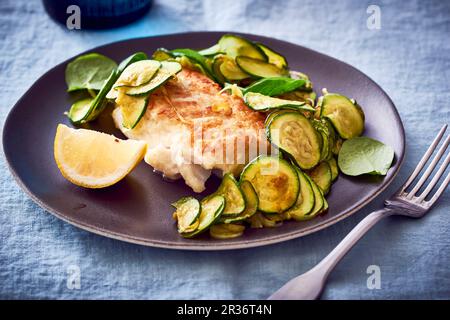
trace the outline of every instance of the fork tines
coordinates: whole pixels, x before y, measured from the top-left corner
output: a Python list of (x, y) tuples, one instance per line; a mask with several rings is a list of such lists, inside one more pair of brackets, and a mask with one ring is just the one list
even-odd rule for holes
[(447, 148), (450, 143), (450, 135), (448, 135), (431, 162), (416, 184), (412, 188), (409, 192), (405, 191), (418, 176), (438, 146), (448, 126), (446, 123), (441, 129), (436, 137), (424, 155), (411, 175), (400, 189), (399, 195), (404, 197), (408, 200), (420, 203), (420, 204), (430, 206), (435, 202), (444, 191), (450, 182), (450, 172), (445, 178), (443, 182), (429, 201), (425, 201), (425, 199), (430, 193), (444, 174), (450, 162), (450, 153), (448, 153), (445, 159), (432, 179), (421, 194), (417, 195), (418, 192), (430, 176), (442, 157), (446, 153)]

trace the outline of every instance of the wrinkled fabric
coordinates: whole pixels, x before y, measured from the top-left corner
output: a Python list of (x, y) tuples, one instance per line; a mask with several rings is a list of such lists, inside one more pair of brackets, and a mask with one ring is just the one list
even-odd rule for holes
[[(188, 31), (223, 30), (253, 33), (282, 39), (306, 46), (352, 64), (378, 82), (391, 97), (399, 110), (407, 134), (407, 156), (399, 176), (387, 190), (360, 212), (320, 232), (283, 243), (260, 248), (223, 252), (185, 252), (143, 247), (98, 236), (78, 229), (52, 216), (38, 206), (18, 187), (8, 170), (2, 152), (0, 162), (0, 298), (69, 299), (264, 299), (291, 278), (313, 267), (367, 214), (382, 206), (382, 201), (396, 189), (412, 170), (441, 125), (450, 120), (450, 1), (376, 1), (381, 10), (381, 30), (367, 29), (368, 7), (373, 1), (248, 1), (222, 0), (219, 7), (214, 0), (175, 0), (156, 1), (152, 9), (143, 19), (122, 28), (104, 31), (70, 31), (49, 19), (39, 1), (1, 0), (0, 5), (0, 121), (2, 128), (7, 114), (14, 104), (39, 76), (58, 63), (85, 50), (114, 41), (135, 37)], [(431, 214), (420, 220), (392, 217), (381, 222), (357, 244), (330, 275), (322, 299), (450, 299), (450, 238), (450, 192), (447, 191)], [(379, 266), (381, 273), (381, 289), (368, 289), (367, 268), (372, 265)], [(80, 271), (80, 287), (73, 280), (73, 270)]]

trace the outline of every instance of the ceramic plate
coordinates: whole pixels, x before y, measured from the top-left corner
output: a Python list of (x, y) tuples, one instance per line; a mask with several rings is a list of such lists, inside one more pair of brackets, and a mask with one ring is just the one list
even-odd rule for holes
[[(215, 240), (206, 235), (193, 239), (184, 239), (178, 235), (172, 216), (171, 202), (179, 198), (194, 193), (181, 180), (174, 182), (164, 181), (150, 166), (143, 162), (126, 178), (112, 187), (96, 190), (84, 189), (71, 184), (62, 177), (53, 159), (53, 144), (57, 123), (71, 124), (64, 114), (76, 98), (67, 93), (64, 78), (64, 70), (69, 60), (53, 68), (36, 81), (12, 109), (5, 123), (3, 135), (4, 151), (11, 170), (20, 185), (40, 206), (61, 219), (88, 231), (129, 242), (158, 247), (195, 250), (219, 250), (254, 247), (293, 239), (325, 228), (350, 215), (364, 206), (390, 184), (400, 168), (404, 155), (404, 129), (398, 113), (392, 101), (382, 89), (367, 76), (350, 65), (304, 47), (283, 41), (265, 37), (245, 34), (247, 38), (261, 42), (286, 56), (292, 70), (299, 70), (309, 75), (316, 90), (326, 87), (331, 92), (337, 92), (356, 99), (363, 108), (366, 116), (366, 126), (365, 135), (379, 140), (393, 147), (396, 153), (393, 166), (385, 177), (348, 177), (341, 174), (327, 198), (329, 203), (328, 213), (307, 222), (286, 222), (279, 228), (247, 229), (242, 237), (228, 240)], [(217, 32), (195, 32), (126, 40), (95, 48), (89, 51), (100, 53), (119, 61), (137, 51), (144, 51), (150, 55), (156, 48), (205, 48), (216, 42), (223, 33)], [(122, 134), (113, 127), (110, 117), (106, 114), (93, 125), (94, 129), (110, 132), (122, 138)], [(220, 180), (213, 178), (208, 181), (205, 195), (214, 192)]]

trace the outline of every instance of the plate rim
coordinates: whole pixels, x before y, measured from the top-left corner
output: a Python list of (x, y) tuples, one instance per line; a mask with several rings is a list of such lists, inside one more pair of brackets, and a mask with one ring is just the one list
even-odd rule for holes
[[(298, 238), (317, 232), (337, 223), (352, 215), (370, 203), (390, 185), (398, 174), (403, 164), (406, 152), (405, 135), (405, 129), (399, 113), (393, 101), (380, 85), (365, 73), (353, 66), (343, 61), (301, 45), (273, 37), (269, 37), (262, 35), (229, 31), (193, 31), (191, 32), (171, 33), (140, 37), (126, 39), (108, 43), (84, 51), (59, 63), (52, 67), (35, 80), (31, 86), (24, 92), (9, 111), (7, 116), (3, 124), (2, 141), (2, 147), (7, 166), (17, 184), (31, 199), (43, 209), (61, 220), (81, 229), (102, 236), (130, 243), (151, 247), (179, 250), (198, 251), (217, 251), (243, 249), (258, 247), (279, 243)], [(185, 36), (195, 34), (207, 34), (205, 33), (219, 36), (224, 34), (231, 33), (246, 37), (256, 37), (271, 40), (275, 40), (290, 45), (297, 46), (314, 54), (322, 56), (344, 65), (362, 74), (366, 77), (377, 87), (393, 106), (393, 112), (400, 128), (400, 133), (401, 153), (395, 164), (395, 170), (389, 177), (384, 179), (380, 187), (357, 206), (337, 216), (330, 220), (311, 226), (305, 229), (284, 233), (266, 238), (246, 241), (239, 243), (218, 242), (213, 245), (206, 243), (202, 244), (201, 239), (196, 243), (183, 243), (177, 244), (169, 241), (153, 240), (149, 240), (129, 235), (125, 235), (96, 226), (96, 227), (72, 219), (64, 214), (62, 210), (57, 210), (52, 208), (38, 198), (24, 183), (14, 168), (8, 154), (5, 149), (5, 142), (6, 129), (10, 120), (11, 115), (21, 102), (36, 85), (39, 81), (45, 77), (55, 69), (64, 65), (78, 56), (112, 45), (134, 41), (161, 37), (180, 36)]]

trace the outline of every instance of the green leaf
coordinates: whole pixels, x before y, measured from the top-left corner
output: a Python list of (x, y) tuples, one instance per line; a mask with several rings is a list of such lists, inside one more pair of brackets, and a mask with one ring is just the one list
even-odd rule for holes
[(373, 139), (366, 137), (357, 137), (345, 141), (343, 144), (338, 157), (338, 165), (342, 172), (351, 176), (356, 176), (364, 174), (381, 175), (385, 175), (391, 166), (394, 156), (394, 152), (393, 148)]
[(200, 68), (207, 76), (216, 81), (217, 80), (214, 75), (211, 69), (211, 65), (208, 63), (208, 59), (196, 51), (191, 49), (185, 48), (183, 49), (176, 49), (169, 51), (176, 57), (182, 57), (184, 56), (190, 59), (194, 64), (199, 64)]
[(67, 65), (65, 72), (65, 77), (69, 92), (82, 89), (100, 90), (105, 82), (107, 80), (111, 73), (117, 66), (116, 62), (100, 54), (94, 53), (90, 53), (78, 57)]
[(138, 61), (145, 60), (148, 58), (146, 54), (142, 52), (138, 52), (133, 54), (124, 60), (120, 63), (117, 69), (117, 77), (131, 64)]
[(130, 56), (126, 59), (121, 62), (118, 67), (113, 69), (108, 76), (101, 87), (100, 90), (93, 100), (89, 103), (83, 106), (80, 101), (80, 105), (77, 105), (76, 116), (72, 118), (69, 112), (69, 118), (74, 122), (79, 123), (91, 121), (96, 119), (106, 106), (106, 96), (122, 72), (131, 64), (138, 61), (147, 59), (147, 54), (139, 52)]
[(284, 77), (271, 77), (262, 79), (254, 83), (245, 89), (244, 93), (251, 92), (260, 93), (267, 96), (275, 96), (294, 91), (301, 87), (305, 87), (309, 81), (305, 79), (295, 79)]

